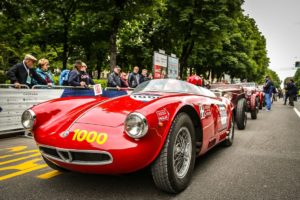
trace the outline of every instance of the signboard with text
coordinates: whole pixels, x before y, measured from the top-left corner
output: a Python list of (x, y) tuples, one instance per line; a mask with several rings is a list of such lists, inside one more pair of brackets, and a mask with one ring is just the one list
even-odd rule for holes
[(165, 78), (165, 77), (167, 73), (167, 65), (168, 59), (167, 55), (161, 53), (155, 52), (154, 53), (153, 64), (154, 68), (153, 77), (155, 79)]
[(168, 75), (167, 73), (168, 78), (176, 79), (178, 77), (179, 73), (179, 62), (178, 58), (174, 57), (168, 56)]

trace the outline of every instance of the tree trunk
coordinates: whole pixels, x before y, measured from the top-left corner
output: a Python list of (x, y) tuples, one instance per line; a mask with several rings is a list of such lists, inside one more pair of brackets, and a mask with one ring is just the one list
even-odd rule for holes
[(97, 61), (97, 67), (96, 65), (97, 71), (97, 79), (100, 79), (101, 73), (101, 62), (99, 61)]
[(117, 38), (117, 33), (114, 31), (118, 31), (116, 27), (112, 29), (114, 30), (110, 36), (110, 69), (112, 73), (114, 67), (116, 66), (117, 52), (117, 46), (116, 42)]
[(120, 14), (124, 9), (124, 7), (126, 3), (126, 1), (122, 0), (116, 0), (115, 2), (118, 9), (118, 13), (115, 13), (114, 17), (113, 17), (111, 30), (110, 39), (110, 68), (112, 72), (114, 67), (117, 63), (117, 46), (116, 42), (117, 40), (117, 36), (121, 22), (122, 15)]
[(187, 65), (187, 61), (193, 49), (194, 45), (194, 40), (192, 40), (189, 42), (185, 45), (184, 45), (182, 53), (180, 59), (180, 75), (179, 73), (180, 78), (182, 78), (183, 72), (184, 67)]
[(63, 70), (67, 68), (68, 51), (69, 50), (68, 39), (68, 33), (69, 29), (68, 24), (68, 20), (66, 17), (64, 20), (64, 28), (63, 43)]

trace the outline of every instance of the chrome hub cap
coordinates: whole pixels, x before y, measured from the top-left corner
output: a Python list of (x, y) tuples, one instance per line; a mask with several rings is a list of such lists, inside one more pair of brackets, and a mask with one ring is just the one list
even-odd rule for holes
[(184, 178), (187, 173), (189, 169), (190, 164), (192, 155), (191, 135), (187, 127), (182, 127), (179, 131), (176, 137), (174, 145), (173, 160), (173, 165), (174, 171), (178, 178)]

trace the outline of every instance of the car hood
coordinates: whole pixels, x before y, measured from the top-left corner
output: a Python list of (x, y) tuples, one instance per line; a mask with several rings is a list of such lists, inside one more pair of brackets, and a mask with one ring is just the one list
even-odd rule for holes
[(78, 117), (75, 121), (75, 123), (93, 124), (98, 125), (114, 127), (119, 126), (123, 124), (128, 114), (137, 110), (150, 102), (155, 100), (155, 98), (148, 100), (150, 98), (146, 97), (148, 101), (144, 101), (140, 99), (138, 99), (131, 95), (130, 96), (128, 95), (129, 96), (124, 96), (107, 100), (87, 110)]

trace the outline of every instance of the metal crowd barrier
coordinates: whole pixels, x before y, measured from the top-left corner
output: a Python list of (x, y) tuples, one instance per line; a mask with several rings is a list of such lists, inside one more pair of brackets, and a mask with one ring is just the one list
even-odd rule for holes
[(21, 83), (19, 88), (15, 88), (17, 87), (13, 84), (0, 84), (0, 88), (7, 88), (22, 89), (31, 89), (26, 85), (22, 84)]
[[(5, 134), (13, 133), (23, 131), (23, 128), (21, 124), (21, 116), (24, 111), (29, 108), (39, 103), (47, 101), (52, 99), (64, 97), (81, 96), (95, 96), (95, 94), (92, 86), (87, 88), (83, 87), (61, 86), (55, 86), (39, 85), (33, 86), (31, 90), (27, 85), (20, 85), (20, 88), (16, 89), (14, 84), (0, 84), (0, 135)], [(131, 88), (122, 88), (120, 89), (108, 87), (102, 91), (102, 96), (110, 98), (130, 94), (133, 89)]]

